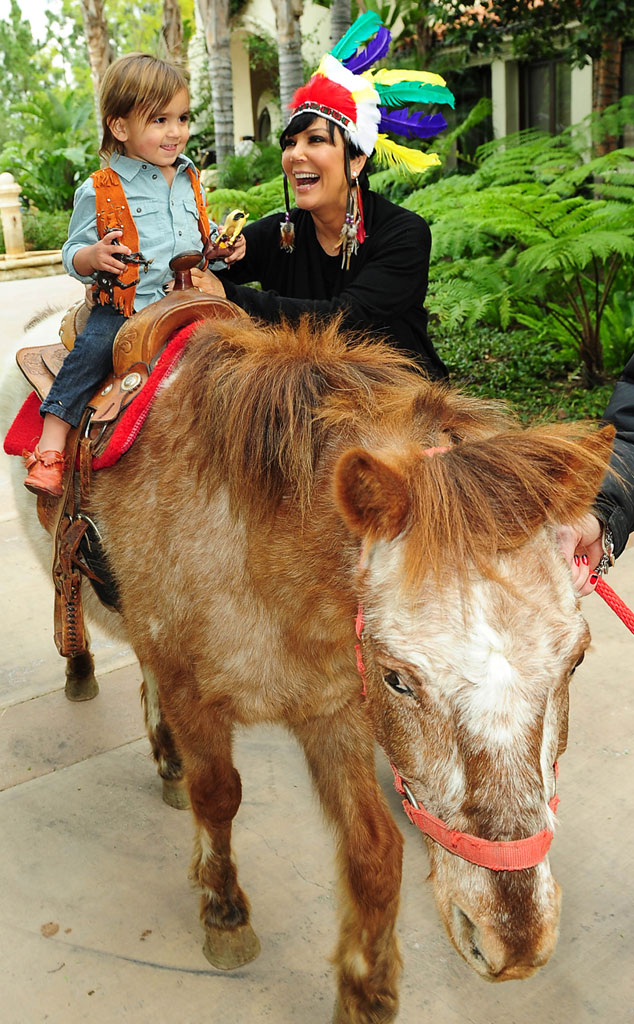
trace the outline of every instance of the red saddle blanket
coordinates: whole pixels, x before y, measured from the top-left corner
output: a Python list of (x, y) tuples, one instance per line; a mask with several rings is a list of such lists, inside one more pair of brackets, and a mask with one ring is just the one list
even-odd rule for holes
[[(166, 379), (175, 367), (197, 323), (195, 322), (185, 326), (175, 333), (160, 356), (146, 383), (127, 407), (116, 424), (107, 446), (101, 454), (93, 459), (93, 470), (110, 467), (130, 448), (138, 436), (146, 419), (155, 396)], [(7, 454), (21, 456), (25, 450), (32, 451), (42, 432), (42, 419), (39, 413), (40, 400), (35, 392), (31, 392), (18, 413), (4, 440), (4, 450)]]

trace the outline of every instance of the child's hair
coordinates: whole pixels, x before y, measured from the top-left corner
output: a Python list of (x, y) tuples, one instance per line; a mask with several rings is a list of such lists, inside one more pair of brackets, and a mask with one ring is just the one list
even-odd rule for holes
[(112, 118), (127, 117), (133, 110), (140, 115), (145, 115), (148, 121), (158, 114), (180, 90), (190, 91), (184, 71), (160, 59), (144, 53), (134, 52), (121, 57), (108, 67), (103, 77), (100, 90), (100, 105), (103, 135), (99, 153), (108, 158), (113, 152), (124, 153), (124, 145), (113, 136), (108, 123)]

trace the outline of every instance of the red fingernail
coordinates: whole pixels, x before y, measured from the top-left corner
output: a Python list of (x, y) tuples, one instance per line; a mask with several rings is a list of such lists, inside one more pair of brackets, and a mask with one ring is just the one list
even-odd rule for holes
[(582, 557), (582, 561), (584, 565), (587, 565), (588, 563), (588, 559), (587, 555), (584, 554)]
[(592, 573), (589, 577), (589, 581), (592, 586), (595, 586), (598, 581), (598, 576)]
[(580, 560), (578, 555), (574, 555), (574, 562), (577, 567), (580, 563)]

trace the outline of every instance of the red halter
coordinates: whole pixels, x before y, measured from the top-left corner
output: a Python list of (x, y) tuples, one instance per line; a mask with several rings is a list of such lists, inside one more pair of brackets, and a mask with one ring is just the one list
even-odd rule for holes
[[(450, 852), (476, 865), (496, 871), (516, 871), (536, 866), (545, 858), (553, 838), (553, 831), (546, 829), (524, 839), (509, 841), (490, 841), (462, 832), (450, 829), (445, 823), (431, 814), (417, 802), (408, 784), (401, 776), (394, 764), (390, 761), (394, 777), (394, 784), (398, 793), (406, 797), (402, 803), (408, 817), (421, 831)], [(356, 622), (356, 634), (359, 642), (355, 646), (357, 665), (363, 683), (362, 694), (366, 696), (366, 669), (363, 661), (361, 640), (364, 623), (363, 608), (359, 606)], [(555, 794), (548, 805), (555, 813), (560, 799)], [(559, 768), (555, 762), (554, 769), (557, 778)]]

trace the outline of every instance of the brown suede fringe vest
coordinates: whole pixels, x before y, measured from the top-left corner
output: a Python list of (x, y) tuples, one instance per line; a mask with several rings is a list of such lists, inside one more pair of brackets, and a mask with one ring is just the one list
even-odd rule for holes
[[(111, 230), (120, 229), (123, 233), (119, 240), (133, 252), (138, 252), (139, 245), (138, 232), (132, 215), (118, 174), (110, 168), (104, 168), (91, 174), (96, 196), (96, 208), (97, 230), (100, 240)], [(118, 279), (121, 285), (132, 285), (126, 288), (114, 285), (114, 306), (128, 318), (134, 311), (134, 302), (138, 277), (138, 267), (133, 264), (126, 264)], [(188, 165), (186, 170), (191, 182), (196, 202), (201, 239), (204, 248), (209, 236), (209, 220), (203, 200), (199, 174), (196, 168)], [(102, 305), (109, 304), (108, 295), (101, 290), (96, 297)]]

